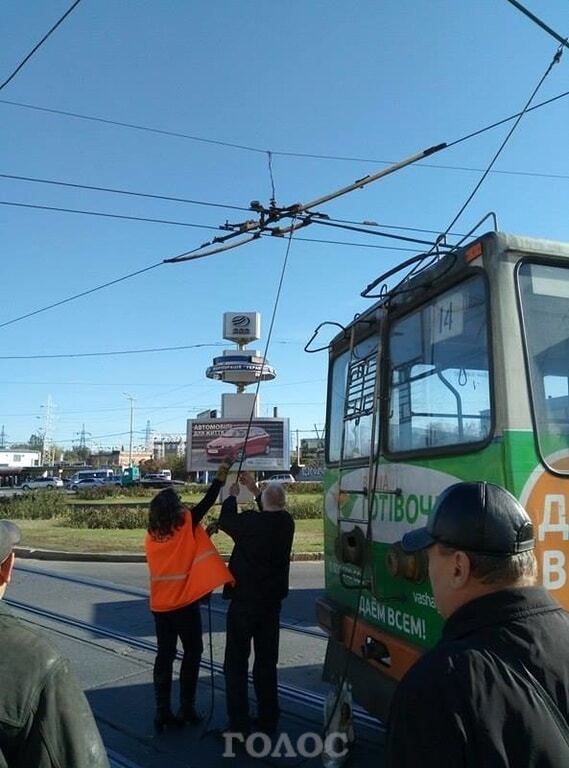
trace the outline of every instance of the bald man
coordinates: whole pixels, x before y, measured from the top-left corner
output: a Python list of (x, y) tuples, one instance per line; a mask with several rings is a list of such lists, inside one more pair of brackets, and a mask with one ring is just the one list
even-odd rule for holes
[[(241, 481), (255, 497), (259, 509), (239, 512), (237, 502), (240, 489), (238, 482), (230, 488), (230, 494), (223, 504), (218, 526), (235, 541), (229, 568), (236, 581), (235, 586), (224, 588), (224, 597), (231, 600), (227, 616), (225, 664), (226, 696), (230, 731), (247, 735), (251, 730), (272, 733), (276, 730), (280, 713), (277, 691), (277, 668), (279, 644), (279, 627), (281, 603), (288, 593), (290, 555), (294, 532), (294, 522), (286, 507), (286, 494), (281, 483), (271, 482), (261, 492), (250, 473), (245, 472), (240, 475)], [(258, 717), (253, 724), (249, 716), (248, 697), (248, 662), (251, 651), (251, 640), (254, 647), (253, 681), (257, 699)]]

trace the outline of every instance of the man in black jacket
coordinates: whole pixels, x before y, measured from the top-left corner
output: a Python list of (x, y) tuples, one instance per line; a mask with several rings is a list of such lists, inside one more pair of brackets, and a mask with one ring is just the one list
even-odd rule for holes
[(403, 536), (402, 548), (410, 554), (426, 550), (435, 603), (445, 620), (441, 640), (412, 667), (398, 686), (391, 709), (388, 739), (388, 765), (392, 768), (443, 766), (481, 768), (543, 768), (569, 766), (569, 616), (542, 587), (535, 586), (537, 569), (531, 520), (516, 499), (501, 487), (482, 482), (455, 484), (441, 494), (425, 528), (415, 530)]
[(261, 493), (250, 473), (243, 472), (240, 476), (242, 482), (255, 496), (260, 511), (252, 510), (238, 513), (237, 498), (240, 484), (234, 484), (227, 499), (223, 503), (218, 526), (232, 538), (235, 544), (228, 567), (236, 581), (234, 588), (226, 585), (223, 596), (231, 600), (227, 616), (225, 663), (226, 695), (230, 731), (247, 734), (251, 728), (248, 703), (248, 662), (253, 640), (255, 655), (253, 679), (257, 699), (258, 721), (254, 729), (270, 733), (276, 729), (280, 713), (277, 692), (277, 669), (281, 602), (288, 594), (289, 565), (294, 529), (293, 519), (286, 509), (286, 498), (283, 486), (275, 482), (269, 483)]
[[(89, 705), (67, 661), (37, 633), (10, 613), (8, 608), (0, 604), (0, 765), (14, 768), (109, 768), (108, 759)], [(20, 539), (20, 529), (10, 521), (0, 519), (0, 599), (11, 579), (14, 560), (13, 549)]]

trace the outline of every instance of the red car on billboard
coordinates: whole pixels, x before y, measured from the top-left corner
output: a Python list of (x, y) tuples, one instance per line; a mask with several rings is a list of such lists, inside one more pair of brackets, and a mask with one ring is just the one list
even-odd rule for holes
[(262, 455), (269, 455), (271, 438), (264, 428), (251, 426), (247, 438), (247, 426), (239, 426), (225, 431), (218, 437), (208, 443), (205, 448), (208, 459), (213, 460), (221, 460), (225, 458), (236, 460), (242, 455), (246, 457)]

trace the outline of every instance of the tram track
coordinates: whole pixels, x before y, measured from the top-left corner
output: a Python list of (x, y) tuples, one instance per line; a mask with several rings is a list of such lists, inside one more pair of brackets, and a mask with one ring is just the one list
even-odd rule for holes
[[(131, 648), (144, 651), (155, 655), (157, 650), (155, 642), (130, 635), (105, 627), (10, 598), (4, 598), (5, 603), (18, 610), (39, 617), (45, 620), (95, 634), (101, 637), (115, 641)], [(278, 686), (279, 695), (291, 705), (297, 705), (321, 717), (325, 700), (325, 696), (319, 693), (280, 682)], [(361, 708), (353, 706), (354, 722), (362, 727), (376, 729), (382, 729), (383, 725)], [(213, 668), (214, 672), (223, 677), (223, 664), (209, 659), (202, 659), (200, 666), (208, 671)], [(74, 638), (79, 642), (90, 642), (80, 638)], [(181, 660), (182, 654), (179, 650), (176, 657)], [(288, 714), (295, 715), (295, 712), (283, 709)], [(250, 673), (248, 682), (252, 682), (252, 677)], [(148, 666), (154, 663), (149, 661)], [(222, 687), (217, 684), (216, 688)], [(146, 663), (141, 659), (141, 663)]]
[[(22, 564), (18, 562), (16, 567), (17, 571), (54, 579), (87, 587), (99, 589), (112, 593), (148, 599), (148, 591), (141, 588), (133, 587), (119, 586), (100, 580), (88, 577), (72, 576), (60, 573), (56, 573)], [(281, 630), (318, 638), (326, 640), (327, 636), (324, 632), (318, 629), (304, 626), (287, 621), (280, 621)], [(227, 610), (218, 606), (211, 605), (210, 609), (213, 614), (226, 616)], [(207, 602), (201, 604), (202, 611), (208, 611)]]

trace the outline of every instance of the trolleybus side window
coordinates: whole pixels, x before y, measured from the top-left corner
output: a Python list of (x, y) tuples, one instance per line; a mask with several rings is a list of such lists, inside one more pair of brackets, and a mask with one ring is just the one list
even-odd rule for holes
[[(569, 446), (569, 270), (565, 267), (525, 262), (521, 264), (518, 273), (518, 280), (525, 335), (525, 340), (531, 385), (532, 402), (539, 449), (543, 461), (550, 466), (557, 461), (555, 455), (562, 451), (566, 454)], [(555, 471), (564, 471), (556, 464)]]
[(389, 331), (390, 363), (390, 407), (388, 421), (388, 453), (440, 450), (449, 447), (483, 442), (490, 436), (491, 426), (490, 364), (488, 335), (486, 285), (482, 276), (478, 275), (463, 282), (436, 297), (410, 314), (393, 322)]
[[(353, 351), (346, 350), (333, 361), (330, 382), (328, 413), (328, 459), (330, 463), (349, 461), (369, 457), (371, 444), (375, 381), (377, 374), (377, 356), (378, 336), (372, 336), (357, 344)], [(342, 452), (342, 437), (344, 441)]]

